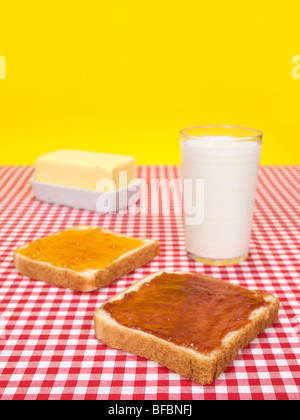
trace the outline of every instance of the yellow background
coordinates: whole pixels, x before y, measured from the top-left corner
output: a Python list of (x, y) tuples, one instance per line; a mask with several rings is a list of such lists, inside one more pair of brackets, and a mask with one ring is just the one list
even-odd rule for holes
[(50, 150), (65, 148), (113, 152), (134, 155), (138, 163), (180, 163), (179, 132), (183, 127), (206, 124), (230, 124), (253, 127), (264, 131), (264, 142), (261, 164), (299, 164), (300, 124), (300, 79), (296, 80), (292, 78), (292, 57), (300, 54), (300, 41), (299, 26), (300, 0), (282, 2), (271, 0), (234, 1), (230, 0), (216, 1), (188, 0), (184, 1), (119, 1), (100, 0), (80, 2), (55, 0), (51, 2), (34, 1), (2, 2), (0, 13), (0, 54), (6, 59), (6, 80), (0, 80), (0, 135), (1, 141), (0, 164), (32, 164), (37, 156)]

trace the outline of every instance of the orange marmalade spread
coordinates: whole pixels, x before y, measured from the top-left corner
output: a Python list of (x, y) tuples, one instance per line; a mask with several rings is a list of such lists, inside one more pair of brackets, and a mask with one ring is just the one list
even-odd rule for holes
[(106, 267), (118, 258), (127, 252), (142, 246), (144, 242), (139, 239), (116, 235), (108, 232), (104, 232), (99, 228), (89, 228), (79, 229), (78, 228), (64, 231), (36, 241), (31, 243), (25, 248), (16, 251), (32, 260), (48, 263), (56, 267), (61, 268), (71, 269), (78, 272), (81, 272), (92, 269), (100, 269)]
[(200, 352), (209, 353), (220, 346), (222, 338), (230, 332), (237, 330), (252, 321), (248, 318), (252, 311), (266, 305), (262, 292), (257, 291), (253, 292), (247, 289), (197, 274), (188, 273), (184, 274), (177, 273), (171, 274), (163, 273), (152, 280), (143, 284), (138, 291), (127, 292), (122, 299), (106, 303), (103, 307), (119, 324), (129, 328), (140, 330), (171, 342)]

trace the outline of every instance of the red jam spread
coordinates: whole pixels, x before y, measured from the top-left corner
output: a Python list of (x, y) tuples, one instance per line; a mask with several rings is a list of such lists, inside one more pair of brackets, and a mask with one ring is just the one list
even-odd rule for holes
[(138, 291), (127, 292), (122, 299), (106, 303), (103, 307), (118, 323), (126, 327), (143, 331), (178, 345), (186, 347), (200, 352), (209, 353), (220, 346), (222, 340), (229, 332), (236, 331), (250, 322), (249, 315), (256, 309), (267, 305), (261, 292), (257, 291), (253, 292), (247, 289), (197, 274), (163, 273), (150, 281), (143, 284)]
[(100, 228), (87, 228), (83, 229), (70, 229), (31, 243), (25, 248), (17, 250), (17, 252), (33, 260), (48, 263), (56, 267), (61, 268), (71, 269), (78, 272), (83, 272), (90, 269), (98, 269), (106, 267), (118, 258), (127, 252), (137, 248), (143, 245), (143, 241), (135, 238), (120, 236), (107, 232), (102, 231)]

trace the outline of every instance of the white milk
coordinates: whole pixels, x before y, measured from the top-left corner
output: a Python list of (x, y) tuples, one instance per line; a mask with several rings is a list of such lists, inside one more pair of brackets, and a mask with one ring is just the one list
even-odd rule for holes
[(255, 141), (238, 141), (229, 137), (215, 137), (207, 136), (202, 140), (187, 139), (181, 142), (183, 179), (204, 180), (204, 215), (203, 222), (197, 226), (185, 224), (186, 244), (187, 251), (197, 257), (215, 260), (226, 260), (239, 258), (248, 254), (258, 172), (261, 149), (261, 142)]

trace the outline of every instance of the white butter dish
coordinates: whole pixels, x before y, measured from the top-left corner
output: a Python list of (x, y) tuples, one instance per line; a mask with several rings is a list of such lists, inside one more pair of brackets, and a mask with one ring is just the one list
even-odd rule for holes
[(127, 209), (128, 207), (135, 206), (139, 199), (141, 186), (141, 180), (136, 180), (127, 187), (119, 190), (107, 192), (92, 191), (88, 190), (39, 182), (32, 178), (31, 183), (36, 199), (43, 202), (70, 207), (77, 209), (82, 209), (96, 212), (101, 214), (116, 213), (119, 211)]

